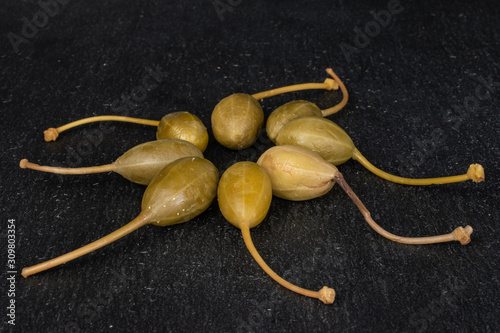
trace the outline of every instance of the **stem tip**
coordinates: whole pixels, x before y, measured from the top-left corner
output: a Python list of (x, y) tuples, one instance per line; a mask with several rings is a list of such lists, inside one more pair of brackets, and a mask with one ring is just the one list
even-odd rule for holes
[(334, 80), (330, 78), (326, 78), (328, 79), (325, 79), (324, 84), (327, 85), (326, 91), (327, 90), (338, 90), (339, 88), (339, 84)]
[(24, 168), (23, 169), (27, 168), (27, 164), (30, 162), (26, 159), (22, 159), (19, 164), (20, 168)]
[(481, 182), (485, 180), (485, 176), (484, 169), (481, 164), (471, 164), (468, 170), (467, 174), (471, 180), (472, 178), (472, 180), (477, 183)]
[(53, 128), (50, 128), (44, 131), (44, 138), (46, 142), (55, 141), (58, 137), (59, 133), (58, 133), (57, 129)]
[(319, 295), (318, 299), (322, 301), (323, 303), (327, 304), (331, 304), (334, 302), (336, 293), (334, 289), (324, 286), (319, 292), (318, 290)]
[(470, 236), (473, 231), (473, 227), (469, 226), (464, 227), (466, 228), (458, 227), (452, 232), (452, 234), (457, 242), (458, 240), (462, 245), (466, 245), (471, 242)]

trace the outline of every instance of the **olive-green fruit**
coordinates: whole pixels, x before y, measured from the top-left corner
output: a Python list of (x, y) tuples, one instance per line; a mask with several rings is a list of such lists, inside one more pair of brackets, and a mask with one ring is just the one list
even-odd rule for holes
[(323, 117), (322, 112), (319, 107), (315, 104), (308, 101), (302, 100), (295, 100), (282, 105), (273, 111), (268, 118), (266, 125), (266, 131), (269, 138), (275, 143), (276, 137), (284, 125), (294, 119), (304, 116), (310, 116)]
[(76, 250), (67, 253), (63, 255), (30, 267), (24, 268), (21, 273), (25, 277), (38, 273), (65, 263), (105, 246), (148, 224), (152, 224), (160, 226), (167, 226), (188, 221), (205, 211), (213, 201), (216, 195), (219, 173), (216, 167), (208, 160), (198, 157), (184, 157), (174, 161), (161, 170), (153, 179), (145, 191), (142, 202), (142, 209), (139, 215), (129, 223), (109, 234)]
[(277, 135), (276, 140), (276, 145), (295, 145), (304, 147), (316, 152), (328, 162), (337, 165), (341, 164), (352, 158), (355, 148), (353, 141), (343, 129), (329, 119), (308, 116), (295, 119), (286, 124)]
[(190, 156), (203, 157), (201, 151), (193, 144), (184, 140), (176, 139), (166, 139), (148, 142), (137, 145), (118, 158), (115, 162), (115, 171), (133, 182), (145, 185), (149, 184), (154, 176), (168, 164), (180, 158)]
[(118, 173), (127, 179), (133, 182), (144, 185), (148, 185), (153, 177), (163, 168), (170, 163), (180, 158), (190, 156), (203, 157), (202, 152), (193, 144), (184, 140), (174, 139), (167, 139), (148, 142), (135, 146), (126, 152), (114, 162), (110, 164), (98, 166), (75, 168), (67, 168), (46, 166), (42, 166), (29, 162), (25, 159), (21, 160), (20, 167), (41, 171), (62, 174), (85, 174), (106, 172), (113, 171)]
[(261, 106), (257, 100), (250, 95), (241, 93), (236, 93), (225, 98), (216, 105), (212, 113), (211, 120), (213, 133), (216, 140), (222, 145), (228, 148), (236, 150), (244, 149), (250, 147), (256, 140), (262, 128), (264, 120), (264, 114)]
[(385, 230), (372, 219), (370, 212), (355, 193), (335, 166), (327, 162), (318, 154), (304, 147), (283, 145), (270, 148), (260, 157), (257, 163), (263, 167), (269, 175), (273, 188), (273, 194), (289, 200), (305, 200), (314, 198), (326, 194), (336, 182), (351, 199), (362, 214), (369, 226), (382, 236), (393, 241), (405, 244), (428, 244), (457, 241), (464, 245), (468, 244), (473, 230), (470, 226), (456, 228), (450, 233), (436, 236), (416, 237), (404, 237), (393, 234)]
[(257, 162), (266, 171), (270, 178), (274, 195), (287, 200), (300, 201), (319, 197), (327, 193), (334, 185), (334, 177), (338, 171), (335, 166), (327, 162), (317, 153), (303, 147), (288, 145), (276, 146), (269, 149), (261, 155)]
[(454, 183), (457, 182), (471, 180), (475, 182), (479, 182), (484, 181), (485, 176), (483, 167), (479, 164), (471, 164), (466, 174), (446, 177), (426, 178), (415, 179), (402, 177), (390, 174), (379, 169), (369, 162), (354, 145), (354, 143), (345, 131), (333, 122), (325, 118), (313, 117), (302, 117), (293, 120), (286, 124), (277, 135), (275, 144), (280, 145), (295, 145), (304, 147), (316, 152), (328, 162), (338, 166), (352, 158), (360, 163), (371, 172), (380, 177), (389, 181), (401, 184), (422, 186), (424, 185)]
[(192, 143), (199, 148), (201, 152), (205, 151), (207, 147), (209, 138), (207, 130), (201, 120), (196, 116), (188, 112), (182, 111), (171, 113), (163, 117), (160, 121), (158, 125), (156, 136), (157, 140), (168, 139), (181, 139)]
[(260, 224), (267, 214), (270, 207), (272, 196), (272, 187), (269, 177), (262, 167), (253, 162), (238, 162), (227, 169), (221, 177), (217, 192), (219, 207), (223, 215), (230, 223), (239, 228), (242, 223), (247, 223), (248, 227), (252, 228)]
[(291, 283), (281, 277), (268, 266), (255, 247), (250, 234), (250, 229), (258, 225), (265, 217), (269, 210), (272, 198), (272, 184), (265, 170), (257, 164), (253, 162), (240, 162), (233, 165), (225, 171), (220, 180), (218, 190), (218, 200), (220, 209), (225, 218), (232, 224), (241, 230), (244, 242), (252, 256), (263, 270), (273, 279), (281, 285), (286, 288), (302, 295), (317, 298), (330, 305), (333, 301), (335, 296), (334, 290), (325, 286), (318, 292), (305, 289)]
[(202, 213), (209, 207), (216, 195), (219, 174), (217, 168), (209, 161), (203, 158), (197, 157), (184, 157), (168, 165), (160, 171), (147, 188), (144, 194), (142, 202), (142, 211), (146, 213), (150, 212), (151, 214), (149, 219), (150, 223), (161, 226), (165, 226), (184, 222), (189, 220)]

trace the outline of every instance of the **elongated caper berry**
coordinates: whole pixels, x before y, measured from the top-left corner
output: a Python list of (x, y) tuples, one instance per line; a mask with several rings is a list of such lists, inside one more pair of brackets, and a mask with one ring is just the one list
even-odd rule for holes
[(454, 241), (458, 241), (463, 245), (469, 244), (473, 229), (469, 226), (456, 228), (453, 232), (444, 235), (423, 237), (401, 237), (388, 232), (381, 227), (371, 218), (371, 214), (347, 183), (342, 175), (335, 166), (327, 162), (318, 154), (306, 148), (297, 146), (284, 145), (272, 147), (262, 154), (257, 163), (265, 169), (271, 181), (274, 195), (290, 200), (308, 200), (324, 195), (337, 183), (352, 200), (358, 208), (371, 228), (384, 237), (393, 241), (408, 244), (428, 244)]
[(272, 196), (272, 186), (268, 175), (264, 169), (254, 162), (240, 162), (233, 165), (225, 171), (220, 180), (218, 191), (218, 200), (220, 209), (225, 218), (232, 224), (241, 230), (244, 241), (250, 253), (262, 269), (272, 278), (277, 282), (286, 288), (302, 295), (314, 298), (318, 298), (326, 304), (333, 303), (335, 296), (335, 291), (329, 287), (324, 287), (319, 291), (308, 290), (297, 286), (282, 278), (269, 267), (259, 254), (253, 243), (250, 233), (250, 229), (258, 225), (265, 217), (270, 207)]
[(159, 172), (151, 182), (143, 195), (142, 206), (142, 211), (151, 212), (150, 223), (161, 226), (166, 226), (185, 222), (200, 214), (210, 206), (216, 195), (217, 188), (219, 177), (219, 173), (216, 167), (209, 160), (198, 157), (184, 157), (168, 165)]
[(339, 126), (328, 119), (315, 116), (305, 116), (293, 120), (284, 125), (277, 135), (276, 140), (276, 145), (295, 145), (304, 147), (316, 152), (322, 156), (326, 161), (335, 165), (339, 165), (347, 161), (352, 158), (355, 147), (353, 142), (347, 133)]
[(103, 247), (127, 235), (137, 229), (148, 224), (154, 224), (160, 226), (166, 226), (185, 222), (195, 217), (203, 212), (209, 207), (216, 195), (219, 173), (216, 167), (208, 160), (198, 157), (185, 157), (176, 160), (165, 167), (152, 179), (143, 196), (141, 213), (132, 221), (110, 234), (80, 248), (48, 261), (23, 269), (22, 274), (25, 278), (32, 275), (60, 265)]
[(272, 190), (271, 183), (267, 174), (260, 166), (253, 162), (238, 162), (226, 170), (221, 177), (218, 189), (218, 203), (223, 216), (232, 224), (237, 227), (242, 223), (247, 223), (250, 228), (257, 226), (266, 217), (271, 203), (272, 195)]
[(392, 182), (408, 185), (424, 185), (452, 183), (470, 180), (478, 183), (485, 180), (484, 168), (479, 164), (471, 164), (466, 174), (451, 176), (428, 178), (409, 178), (392, 175), (381, 170), (372, 165), (361, 153), (354, 145), (351, 139), (345, 131), (329, 119), (323, 118), (306, 116), (295, 119), (286, 124), (281, 129), (276, 138), (276, 145), (295, 145), (305, 147), (319, 154), (327, 161), (335, 165), (339, 165), (352, 158), (360, 163), (371, 172), (380, 177)]
[(306, 148), (292, 145), (284, 145), (270, 148), (260, 156), (257, 163), (266, 170), (270, 178), (274, 195), (287, 200), (298, 201), (313, 199), (326, 194), (334, 186), (333, 176), (339, 171), (335, 166), (327, 162), (318, 154)]
[(144, 185), (148, 185), (153, 177), (164, 167), (170, 163), (182, 157), (190, 156), (203, 157), (202, 153), (196, 146), (189, 142), (177, 139), (166, 139), (147, 142), (136, 146), (127, 151), (114, 162), (110, 164), (90, 167), (72, 168), (67, 168), (46, 166), (42, 166), (29, 162), (25, 159), (21, 160), (20, 167), (41, 171), (60, 174), (85, 174), (106, 172), (113, 171), (133, 182)]

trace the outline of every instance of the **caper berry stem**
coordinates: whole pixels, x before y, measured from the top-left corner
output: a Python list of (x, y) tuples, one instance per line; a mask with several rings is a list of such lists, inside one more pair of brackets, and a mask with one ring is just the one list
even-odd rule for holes
[(340, 88), (342, 92), (343, 96), (341, 102), (334, 106), (328, 109), (322, 110), (322, 115), (325, 117), (335, 113), (342, 109), (347, 103), (349, 95), (345, 86), (338, 76), (335, 74), (331, 68), (327, 68), (326, 72), (334, 79), (328, 78), (322, 83), (307, 83), (288, 86), (258, 93), (252, 95), (255, 99), (259, 100), (265, 98), (274, 96), (285, 93), (303, 90), (321, 89), (330, 90), (336, 90)]
[(349, 95), (345, 86), (338, 76), (335, 74), (331, 68), (327, 68), (326, 71), (333, 78), (340, 88), (343, 95), (341, 102), (334, 106), (330, 108), (323, 110), (322, 111), (323, 117), (325, 117), (335, 113), (342, 109), (347, 103), (349, 96)]
[(471, 164), (466, 174), (453, 176), (433, 178), (428, 178), (416, 179), (408, 178), (392, 175), (373, 166), (355, 147), (352, 158), (360, 163), (371, 172), (382, 178), (392, 182), (407, 185), (422, 185), (443, 184), (460, 182), (470, 180), (472, 180), (477, 183), (484, 181), (485, 177), (484, 172), (484, 168), (479, 164)]
[(281, 285), (286, 288), (290, 290), (299, 294), (313, 298), (316, 298), (322, 301), (326, 304), (333, 304), (335, 297), (335, 293), (334, 289), (325, 286), (319, 291), (313, 291), (302, 288), (295, 285), (287, 281), (282, 278), (271, 269), (265, 262), (259, 254), (254, 245), (250, 233), (250, 229), (247, 222), (242, 222), (240, 227), (244, 241), (249, 251), (252, 256), (263, 270), (273, 279)]
[(96, 122), (107, 121), (116, 121), (133, 123), (152, 126), (158, 127), (159, 121), (153, 120), (143, 119), (123, 116), (109, 115), (105, 115), (103, 116), (98, 116), (81, 119), (56, 128), (50, 128), (44, 131), (44, 137), (46, 142), (55, 141), (60, 133), (72, 128), (78, 126), (85, 124)]
[(273, 89), (266, 91), (258, 93), (252, 95), (255, 99), (259, 100), (270, 97), (290, 92), (305, 90), (323, 89), (328, 90), (334, 90), (338, 89), (338, 85), (333, 79), (328, 78), (322, 83), (308, 83), (292, 85), (284, 87)]
[(343, 175), (339, 172), (337, 172), (334, 177), (335, 182), (341, 186), (341, 187), (355, 204), (363, 215), (365, 219), (372, 229), (373, 229), (382, 236), (393, 241), (405, 244), (415, 245), (440, 243), (454, 241), (458, 241), (463, 245), (470, 243), (470, 236), (474, 230), (469, 225), (464, 228), (460, 227), (456, 228), (452, 233), (442, 235), (425, 237), (401, 237), (388, 232), (381, 227), (371, 218), (371, 214), (344, 179)]
[(98, 166), (87, 167), (71, 168), (59, 167), (47, 166), (43, 166), (30, 162), (26, 159), (22, 159), (19, 164), (21, 168), (26, 169), (30, 169), (39, 171), (52, 173), (59, 174), (70, 174), (72, 175), (83, 174), (102, 173), (107, 172), (114, 171), (115, 167), (114, 163)]
[(145, 225), (149, 223), (149, 216), (141, 212), (136, 218), (124, 226), (109, 234), (97, 240), (78, 249), (42, 263), (22, 269), (21, 275), (26, 278), (27, 277), (49, 269), (67, 262), (82, 256), (107, 245), (121, 238)]

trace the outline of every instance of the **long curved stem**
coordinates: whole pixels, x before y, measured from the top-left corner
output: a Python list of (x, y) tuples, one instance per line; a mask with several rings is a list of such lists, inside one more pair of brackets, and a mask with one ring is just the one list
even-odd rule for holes
[(470, 236), (474, 230), (469, 225), (464, 228), (460, 227), (456, 228), (452, 233), (442, 235), (425, 237), (401, 237), (388, 232), (381, 227), (371, 218), (371, 214), (347, 183), (341, 173), (337, 172), (334, 179), (352, 200), (356, 205), (369, 225), (373, 229), (382, 236), (393, 241), (401, 243), (414, 245), (425, 244), (430, 244), (454, 241), (458, 241), (463, 245), (470, 243)]
[(337, 90), (339, 87), (338, 83), (328, 77), (323, 83), (307, 83), (294, 85), (273, 89), (266, 91), (258, 93), (251, 95), (258, 100), (274, 96), (285, 93), (304, 90), (322, 89), (329, 90)]
[(463, 181), (472, 180), (477, 183), (484, 181), (485, 177), (484, 172), (484, 168), (479, 164), (471, 164), (466, 174), (460, 175), (443, 177), (415, 179), (396, 176), (385, 172), (375, 167), (355, 148), (352, 158), (360, 163), (371, 172), (380, 177), (389, 181), (406, 185), (415, 185), (419, 186), (423, 185), (442, 184), (461, 182)]
[(340, 103), (330, 108), (323, 110), (322, 111), (323, 117), (325, 117), (335, 113), (342, 109), (347, 103), (349, 96), (346, 88), (342, 81), (339, 78), (333, 71), (331, 68), (327, 68), (326, 71), (333, 78), (340, 88), (342, 92), (343, 96), (343, 98)]
[(93, 242), (78, 249), (58, 257), (36, 265), (25, 268), (23, 268), (21, 273), (23, 277), (27, 278), (27, 277), (65, 263), (89, 253), (107, 245), (121, 238), (143, 226), (149, 223), (149, 218), (146, 214), (140, 213), (136, 218), (124, 226), (98, 240)]
[(65, 131), (74, 127), (90, 123), (104, 121), (116, 121), (133, 123), (137, 124), (153, 126), (157, 127), (160, 121), (144, 119), (123, 116), (107, 115), (103, 116), (98, 116), (81, 119), (56, 128), (50, 128), (44, 131), (44, 137), (47, 142), (51, 141), (55, 141), (61, 132)]
[(302, 295), (310, 297), (319, 299), (326, 304), (333, 304), (335, 297), (335, 292), (332, 288), (324, 287), (319, 291), (313, 291), (302, 288), (295, 285), (287, 281), (282, 278), (271, 269), (265, 262), (259, 254), (255, 247), (251, 238), (250, 231), (247, 223), (243, 223), (240, 227), (244, 241), (249, 251), (253, 257), (262, 269), (273, 279), (281, 285), (286, 288), (292, 291)]
[(98, 166), (87, 167), (71, 168), (60, 167), (46, 166), (41, 166), (37, 164), (29, 162), (27, 159), (22, 159), (19, 164), (21, 168), (26, 169), (30, 169), (39, 171), (52, 173), (59, 174), (69, 174), (73, 175), (84, 174), (100, 173), (114, 171), (115, 167), (114, 163)]

